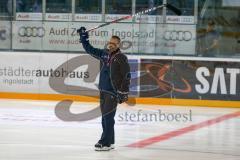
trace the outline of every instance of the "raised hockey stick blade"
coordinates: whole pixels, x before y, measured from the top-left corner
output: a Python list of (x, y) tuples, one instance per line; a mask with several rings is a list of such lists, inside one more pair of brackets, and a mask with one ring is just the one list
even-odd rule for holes
[(180, 16), (182, 14), (181, 10), (170, 4), (166, 4), (166, 7), (171, 10), (177, 15)]

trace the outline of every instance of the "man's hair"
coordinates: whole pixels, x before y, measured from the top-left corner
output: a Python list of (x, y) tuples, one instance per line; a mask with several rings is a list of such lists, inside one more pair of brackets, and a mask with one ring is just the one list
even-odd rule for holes
[(119, 42), (120, 44), (121, 40), (120, 37), (115, 35), (114, 34), (111, 38), (117, 39)]

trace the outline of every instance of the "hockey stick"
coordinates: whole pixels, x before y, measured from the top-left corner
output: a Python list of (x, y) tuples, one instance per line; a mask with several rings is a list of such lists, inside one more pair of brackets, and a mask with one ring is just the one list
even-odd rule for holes
[(86, 31), (87, 32), (89, 32), (96, 29), (109, 25), (113, 23), (114, 23), (124, 20), (132, 18), (137, 16), (140, 15), (148, 13), (160, 8), (166, 7), (174, 12), (175, 14), (180, 15), (181, 15), (181, 10), (170, 4), (163, 4), (165, 5), (156, 6), (158, 7), (153, 7), (149, 9), (139, 12), (133, 15), (130, 15), (117, 19), (110, 22), (107, 22), (98, 26), (92, 28)]

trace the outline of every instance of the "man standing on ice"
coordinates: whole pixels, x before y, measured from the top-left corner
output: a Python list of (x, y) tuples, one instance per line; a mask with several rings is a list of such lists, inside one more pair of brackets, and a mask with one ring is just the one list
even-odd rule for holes
[(102, 116), (102, 127), (103, 131), (100, 139), (95, 145), (95, 151), (108, 151), (115, 148), (114, 147), (115, 140), (114, 127), (115, 122), (114, 118), (116, 111), (117, 105), (127, 101), (128, 99), (129, 88), (131, 76), (130, 72), (130, 68), (127, 57), (121, 53), (120, 48), (121, 39), (117, 36), (112, 36), (107, 45), (107, 49), (101, 49), (95, 48), (90, 44), (88, 39), (89, 37), (88, 33), (85, 27), (81, 27), (78, 31), (80, 35), (80, 42), (82, 43), (83, 47), (87, 53), (101, 61), (100, 62), (100, 76), (99, 80), (100, 100), (100, 105)]

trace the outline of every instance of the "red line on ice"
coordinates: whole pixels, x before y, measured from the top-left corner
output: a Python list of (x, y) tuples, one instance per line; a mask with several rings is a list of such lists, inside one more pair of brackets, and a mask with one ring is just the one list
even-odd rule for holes
[(127, 147), (139, 148), (143, 148), (153, 144), (156, 143), (170, 139), (187, 133), (193, 131), (209, 126), (222, 122), (226, 120), (228, 120), (240, 116), (240, 111), (239, 111), (237, 112), (236, 112), (224, 115), (219, 117), (195, 124), (173, 131), (157, 136), (142, 140), (139, 141), (131, 144), (127, 145)]

